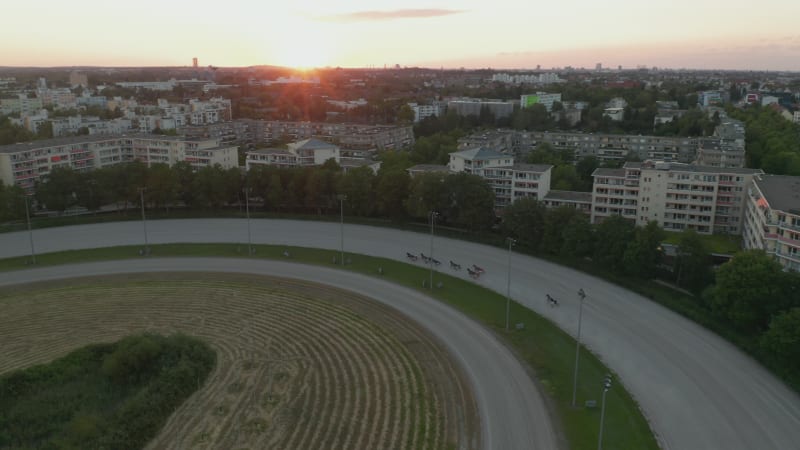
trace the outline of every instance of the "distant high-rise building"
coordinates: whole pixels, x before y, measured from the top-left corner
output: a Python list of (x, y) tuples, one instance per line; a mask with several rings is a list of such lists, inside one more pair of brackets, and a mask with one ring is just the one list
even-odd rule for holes
[(618, 65), (618, 71), (622, 71), (622, 65)]
[(539, 70), (541, 70), (541, 65), (539, 64), (537, 64), (536, 68), (537, 72)]
[(192, 61), (193, 63), (193, 68), (198, 68), (198, 59), (197, 57), (193, 57)]
[(596, 68), (595, 68), (598, 72), (602, 70), (602, 63), (596, 63)]

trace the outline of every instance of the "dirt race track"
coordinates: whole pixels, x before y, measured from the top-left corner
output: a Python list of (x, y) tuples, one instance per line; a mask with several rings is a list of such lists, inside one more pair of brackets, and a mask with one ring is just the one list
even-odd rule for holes
[(465, 379), (445, 351), (426, 331), (394, 310), (353, 293), (326, 286), (284, 279), (231, 274), (165, 273), (75, 279), (0, 289), (0, 343), (0, 374), (51, 360), (85, 344), (113, 341), (130, 334), (146, 331), (167, 334), (180, 331), (207, 340), (217, 352), (218, 364), (204, 385), (176, 411), (148, 449), (270, 448), (281, 449), (336, 448), (354, 449), (425, 448), (476, 448), (480, 445), (477, 409)]

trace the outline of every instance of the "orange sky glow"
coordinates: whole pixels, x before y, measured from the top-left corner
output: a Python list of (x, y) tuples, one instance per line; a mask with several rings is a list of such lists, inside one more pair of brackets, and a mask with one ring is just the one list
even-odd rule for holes
[(757, 7), (741, 0), (674, 0), (658, 3), (633, 0), (563, 0), (549, 4), (527, 0), (473, 0), (341, 1), (299, 0), (281, 3), (233, 0), (222, 2), (175, 0), (141, 0), (135, 3), (82, 0), (72, 1), (44, 0), (37, 2), (13, 2), (3, 8), (5, 20), (0, 32), (0, 66), (129, 66), (188, 65), (196, 55), (202, 65), (245, 66), (265, 64), (298, 67), (381, 67), (385, 65), (476, 68), (593, 67), (598, 62), (607, 67), (634, 67), (639, 65), (678, 68), (776, 70), (800, 70), (800, 32), (795, 23), (800, 13), (800, 0), (760, 0)]

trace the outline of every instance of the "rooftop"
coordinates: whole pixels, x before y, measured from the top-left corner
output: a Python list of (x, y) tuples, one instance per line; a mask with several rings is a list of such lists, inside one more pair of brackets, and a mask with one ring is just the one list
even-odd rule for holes
[(743, 168), (702, 166), (698, 165), (672, 162), (666, 162), (654, 161), (649, 163), (651, 164), (645, 163), (641, 169), (659, 170), (681, 172), (707, 173), (728, 174), (740, 174), (753, 175), (763, 173), (762, 169)]
[(247, 154), (260, 154), (264, 155), (273, 154), (279, 154), (294, 155), (287, 150), (278, 148), (262, 148), (264, 149), (259, 149), (248, 151)]
[(569, 201), (576, 202), (591, 203), (592, 199), (592, 193), (590, 192), (567, 191), (557, 190), (551, 190), (544, 196), (544, 200), (548, 200)]
[(755, 178), (757, 185), (765, 197), (771, 208), (795, 214), (800, 214), (800, 176), (771, 175), (762, 175)]
[(510, 155), (504, 154), (488, 148), (482, 147), (475, 147), (477, 148), (467, 149), (462, 151), (456, 152), (451, 153), (451, 155), (457, 155), (462, 157), (473, 161), (478, 160), (485, 160), (507, 158), (514, 158)]
[(134, 134), (112, 135), (92, 135), (61, 137), (52, 139), (40, 140), (0, 146), (0, 153), (14, 153), (66, 145), (90, 143), (117, 140), (122, 138), (133, 139), (165, 140), (172, 141), (204, 141), (209, 139), (192, 139), (179, 136), (174, 136), (150, 134)]
[(605, 176), (625, 178), (625, 169), (603, 168), (597, 168), (592, 174), (592, 176)]
[(408, 172), (449, 172), (449, 167), (445, 165), (423, 164), (418, 164), (407, 169)]
[(553, 168), (553, 165), (545, 164), (533, 164), (517, 163), (512, 166), (513, 170), (518, 171), (533, 172), (537, 172), (542, 173)]
[(336, 146), (327, 142), (313, 138), (303, 140), (293, 143), (293, 147), (297, 150), (304, 150), (325, 149), (336, 148)]

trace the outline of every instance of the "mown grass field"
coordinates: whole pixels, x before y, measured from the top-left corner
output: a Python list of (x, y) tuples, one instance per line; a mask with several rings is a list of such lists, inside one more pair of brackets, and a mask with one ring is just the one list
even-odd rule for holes
[[(516, 322), (525, 322), (524, 330), (504, 331), (505, 309), (505, 297), (468, 281), (436, 272), (434, 284), (441, 279), (445, 287), (431, 292), (433, 296), (461, 310), (483, 323), (506, 340), (519, 356), (530, 365), (533, 375), (550, 395), (553, 406), (571, 450), (596, 449), (599, 427), (601, 384), (603, 377), (611, 371), (586, 350), (582, 349), (578, 388), (578, 405), (583, 405), (585, 400), (598, 400), (598, 408), (571, 407), (575, 341), (549, 321), (516, 303), (512, 303), (512, 315)], [(604, 448), (615, 449), (657, 449), (658, 445), (648, 424), (636, 403), (617, 380), (607, 396)], [(376, 276), (416, 289), (421, 289), (420, 281), (427, 278), (428, 268), (390, 260), (359, 255), (347, 255), (353, 260), (345, 269)], [(231, 257), (247, 257), (246, 245), (224, 244), (170, 244), (153, 246), (151, 257), (202, 256)], [(39, 265), (68, 264), (85, 261), (137, 258), (140, 246), (129, 246), (57, 253), (38, 256)], [(339, 252), (296, 247), (255, 245), (256, 253), (253, 258), (285, 259), (281, 253), (288, 249), (294, 262), (332, 266), (333, 259)], [(24, 269), (26, 257), (0, 260), (0, 270)], [(383, 275), (377, 272), (378, 267), (383, 268)]]
[(398, 313), (367, 298), (325, 286), (282, 279), (231, 274), (189, 274), (183, 273), (85, 278), (0, 290), (0, 340), (4, 350), (0, 358), (0, 374), (50, 360), (86, 343), (107, 342), (132, 333), (146, 332), (157, 334), (190, 333), (208, 343), (217, 355), (217, 365), (197, 393), (170, 414), (168, 421), (148, 445), (149, 449), (304, 449), (315, 448), (380, 449), (447, 449), (463, 442), (471, 450), (479, 444), (477, 411), (468, 385), (445, 351), (417, 325), (401, 319)]

